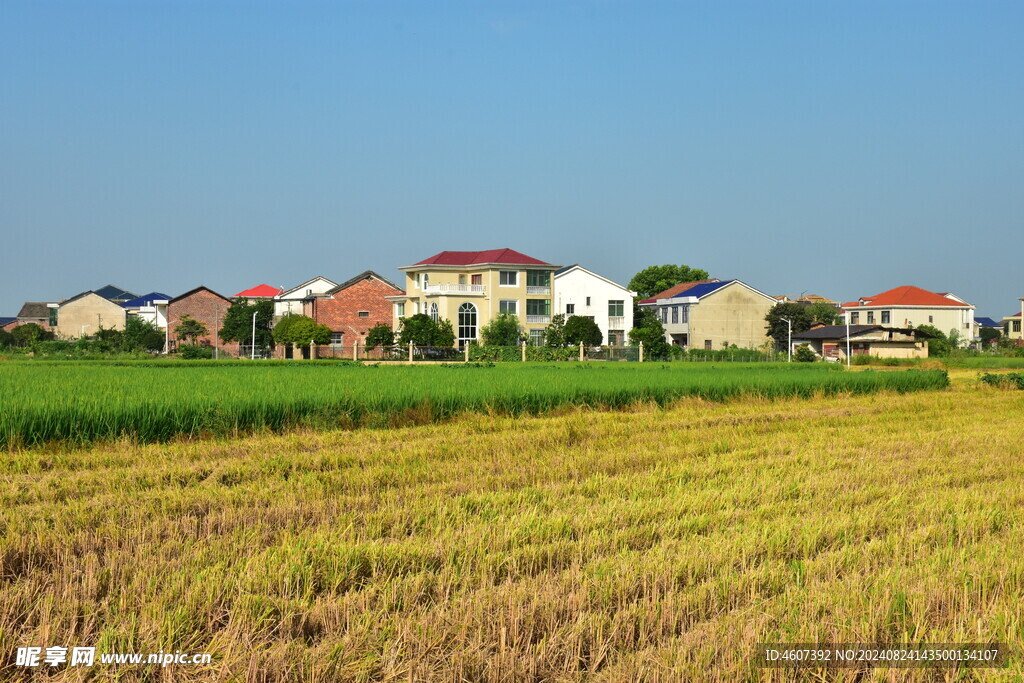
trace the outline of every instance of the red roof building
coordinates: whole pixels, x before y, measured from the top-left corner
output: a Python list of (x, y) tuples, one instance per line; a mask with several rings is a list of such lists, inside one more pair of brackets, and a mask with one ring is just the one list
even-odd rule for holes
[(954, 331), (967, 343), (979, 335), (974, 319), (975, 306), (965, 302), (951, 294), (940, 294), (910, 285), (894, 288), (869, 297), (863, 297), (858, 300), (844, 303), (841, 308), (849, 317), (849, 324), (877, 324), (888, 327), (908, 328), (926, 325), (933, 326), (944, 334)]
[(413, 265), (469, 266), (474, 265), (495, 264), (538, 265), (543, 266), (552, 265), (508, 248), (502, 248), (480, 251), (444, 251)]
[(234, 295), (235, 298), (260, 299), (271, 299), (283, 293), (283, 289), (265, 284), (261, 284), (242, 291)]

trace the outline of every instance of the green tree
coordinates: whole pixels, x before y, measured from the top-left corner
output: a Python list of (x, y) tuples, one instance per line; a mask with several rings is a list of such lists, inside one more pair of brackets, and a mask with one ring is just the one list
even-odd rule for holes
[(772, 307), (765, 318), (768, 325), (768, 335), (774, 339), (778, 349), (785, 349), (788, 342), (789, 327), (785, 319), (789, 319), (792, 323), (792, 335), (809, 330), (814, 320), (808, 309), (812, 307), (797, 303), (779, 303)]
[(14, 328), (11, 333), (15, 344), (19, 346), (28, 346), (37, 342), (53, 339), (53, 333), (49, 332), (39, 325), (35, 323), (28, 323)]
[(924, 334), (927, 338), (930, 357), (944, 357), (949, 355), (952, 347), (948, 338), (942, 332), (932, 325), (921, 325), (916, 328), (917, 331)]
[(365, 341), (366, 349), (372, 349), (378, 346), (386, 347), (394, 345), (395, 336), (391, 326), (382, 322), (377, 324), (368, 331)]
[(581, 316), (571, 316), (565, 321), (564, 334), (565, 344), (574, 346), (578, 345), (582, 342), (586, 346), (600, 346), (603, 340), (603, 336), (597, 324), (589, 318)]
[(1002, 336), (998, 329), (987, 327), (982, 327), (980, 330), (980, 335), (982, 348), (990, 348), (993, 346), (993, 342), (997, 340)]
[(155, 325), (136, 316), (129, 316), (126, 321), (121, 340), (121, 349), (127, 351), (160, 351), (164, 345), (164, 335)]
[(186, 340), (192, 345), (196, 344), (199, 337), (206, 335), (208, 331), (206, 325), (199, 321), (186, 314), (180, 318), (179, 322), (174, 329), (175, 334), (179, 340)]
[(658, 360), (667, 359), (670, 355), (670, 346), (665, 340), (665, 332), (664, 327), (660, 319), (654, 311), (647, 309), (642, 309), (637, 319), (637, 323), (630, 331), (628, 336), (631, 344), (636, 346), (643, 342), (645, 359)]
[(9, 347), (14, 346), (14, 338), (12, 334), (6, 330), (0, 329), (0, 348), (5, 348)]
[(290, 314), (283, 317), (274, 328), (272, 332), (274, 341), (279, 344), (290, 343), (302, 348), (309, 347), (311, 343), (319, 345), (325, 345), (330, 343), (331, 331), (329, 327), (318, 323), (313, 319), (303, 315)]
[(821, 323), (827, 325), (839, 324), (842, 319), (842, 313), (834, 306), (824, 302), (817, 302), (806, 306), (806, 311), (812, 322)]
[(566, 316), (563, 314), (558, 314), (553, 316), (550, 323), (545, 329), (544, 340), (545, 345), (549, 347), (562, 347), (566, 345), (565, 336), (565, 326)]
[(686, 265), (669, 265), (653, 265), (645, 268), (633, 276), (628, 285), (629, 289), (637, 292), (638, 299), (645, 299), (681, 283), (708, 279), (708, 272), (702, 269), (692, 268)]
[(451, 347), (455, 346), (455, 337), (452, 325), (450, 321), (442, 319), (435, 321), (427, 314), (422, 313), (401, 319), (399, 331), (399, 343), (405, 345), (411, 342), (417, 346)]
[(483, 345), (504, 346), (518, 346), (525, 337), (524, 331), (516, 315), (509, 313), (501, 313), (489, 323), (480, 328), (480, 335)]
[(795, 351), (793, 357), (797, 362), (813, 362), (817, 360), (817, 356), (808, 344), (800, 344)]
[(240, 298), (230, 305), (224, 317), (223, 324), (219, 332), (220, 339), (226, 342), (236, 342), (246, 345), (252, 344), (253, 338), (253, 315), (256, 315), (256, 325), (255, 346), (268, 349), (273, 343), (272, 329), (274, 313), (274, 306), (272, 300), (262, 300), (250, 305), (247, 300)]

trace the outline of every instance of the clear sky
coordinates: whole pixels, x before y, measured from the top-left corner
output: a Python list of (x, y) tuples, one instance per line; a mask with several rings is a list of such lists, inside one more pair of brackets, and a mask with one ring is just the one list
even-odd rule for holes
[(321, 273), (339, 282), (369, 268), (398, 281), (396, 269), (442, 251), (509, 247), (556, 264), (578, 263), (624, 284), (646, 264), (683, 263), (746, 282), (770, 294), (811, 292), (846, 300), (906, 284), (959, 294), (978, 306), (978, 314), (1000, 317), (1019, 309), (1024, 277), (1024, 2), (1012, 1), (763, 2), (209, 2), (3, 0), (0, 6), (0, 315), (14, 315), (24, 300), (58, 300), (111, 283), (141, 294), (156, 290), (175, 295), (202, 283), (229, 295), (260, 282), (291, 287)]

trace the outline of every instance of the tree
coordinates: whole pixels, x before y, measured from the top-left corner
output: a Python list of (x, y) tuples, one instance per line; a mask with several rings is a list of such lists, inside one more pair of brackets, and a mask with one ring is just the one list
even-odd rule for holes
[(271, 300), (263, 300), (249, 305), (247, 300), (239, 298), (228, 309), (224, 317), (223, 324), (219, 332), (220, 339), (226, 342), (236, 342), (247, 345), (253, 343), (253, 315), (256, 314), (256, 328), (255, 343), (257, 347), (268, 348), (272, 346), (273, 340), (272, 328), (274, 313), (274, 306)]
[(998, 329), (987, 327), (982, 327), (980, 330), (980, 335), (982, 348), (988, 348), (992, 346), (996, 340), (997, 340), (1002, 336)]
[(566, 345), (576, 346), (582, 342), (585, 346), (599, 346), (603, 340), (603, 336), (598, 326), (592, 319), (581, 316), (570, 316), (566, 321), (564, 328), (564, 337)]
[(952, 348), (950, 342), (942, 332), (932, 325), (921, 325), (915, 329), (923, 334), (928, 338), (929, 356), (942, 357), (948, 356)]
[(812, 322), (821, 323), (827, 325), (839, 324), (842, 318), (840, 311), (834, 306), (825, 302), (817, 302), (806, 306), (806, 311)]
[(206, 335), (208, 331), (206, 325), (186, 314), (184, 314), (177, 325), (175, 326), (174, 331), (178, 339), (189, 341), (191, 345), (195, 345), (199, 337)]
[(14, 338), (12, 334), (5, 330), (0, 329), (0, 348), (4, 348), (9, 347), (14, 345)]
[(394, 345), (395, 335), (390, 326), (382, 322), (376, 324), (367, 332), (365, 343), (367, 349), (372, 349), (378, 346), (386, 347)]
[(279, 344), (290, 343), (303, 348), (310, 346), (310, 344), (325, 345), (330, 343), (331, 331), (329, 327), (318, 323), (307, 316), (294, 314), (290, 314), (283, 317), (274, 328), (272, 333), (274, 341)]
[(510, 313), (501, 313), (494, 320), (480, 328), (480, 335), (483, 345), (504, 346), (518, 346), (525, 337), (524, 330), (519, 323), (518, 317)]
[(455, 343), (455, 337), (451, 322), (443, 319), (435, 321), (427, 314), (422, 313), (401, 319), (399, 333), (399, 343), (405, 345), (411, 342), (416, 346), (453, 347)]
[(155, 325), (136, 316), (131, 316), (126, 319), (125, 328), (121, 337), (121, 349), (127, 351), (160, 351), (164, 345), (164, 335)]
[(779, 303), (772, 307), (764, 319), (768, 322), (768, 335), (775, 340), (778, 348), (785, 349), (788, 343), (789, 327), (785, 319), (789, 319), (792, 324), (792, 335), (809, 330), (814, 320), (808, 309), (812, 307), (797, 303)]
[(545, 330), (544, 339), (544, 343), (549, 347), (562, 347), (566, 345), (565, 338), (565, 324), (566, 318), (564, 314), (557, 314), (552, 317), (551, 322)]
[(628, 336), (631, 344), (636, 345), (643, 343), (645, 357), (653, 360), (668, 359), (670, 352), (670, 346), (665, 340), (665, 332), (663, 324), (655, 312), (644, 308), (638, 316), (637, 323), (630, 331)]
[(795, 351), (793, 357), (797, 362), (813, 362), (817, 360), (817, 356), (808, 344), (800, 344)]
[(652, 265), (642, 270), (633, 276), (628, 285), (629, 289), (637, 292), (638, 299), (645, 299), (681, 283), (708, 279), (708, 272), (702, 269), (692, 268), (686, 265), (670, 265)]
[(39, 341), (45, 341), (53, 338), (53, 333), (49, 332), (39, 325), (35, 323), (28, 323), (14, 328), (11, 333), (15, 344), (19, 346), (27, 346)]

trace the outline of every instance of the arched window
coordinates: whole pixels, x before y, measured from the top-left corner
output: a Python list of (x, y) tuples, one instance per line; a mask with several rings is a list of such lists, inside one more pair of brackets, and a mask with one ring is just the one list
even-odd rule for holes
[(429, 314), (431, 319), (435, 322), (437, 322), (439, 318), (439, 314), (438, 305), (435, 303), (431, 303), (430, 308), (430, 312)]
[(458, 340), (460, 346), (464, 346), (467, 342), (476, 340), (477, 336), (477, 309), (472, 303), (466, 302), (461, 305), (458, 310)]

